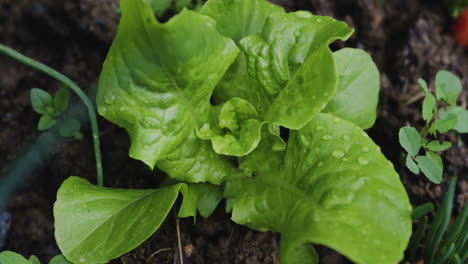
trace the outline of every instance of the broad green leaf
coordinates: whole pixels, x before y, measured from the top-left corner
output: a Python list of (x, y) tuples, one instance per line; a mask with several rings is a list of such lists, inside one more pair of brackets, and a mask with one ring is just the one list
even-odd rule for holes
[(417, 158), (416, 156), (416, 161), (421, 170), (426, 177), (431, 181), (437, 184), (438, 184), (442, 181), (442, 177), (443, 171), (442, 169), (436, 161), (431, 158), (427, 156), (418, 156)]
[(345, 48), (333, 53), (336, 64), (338, 75), (338, 84), (336, 94), (323, 111), (331, 113), (341, 118), (354, 123), (364, 129), (370, 128), (374, 123), (376, 119), (377, 111), (378, 98), (380, 86), (379, 72), (375, 64), (369, 54), (362, 50), (358, 49)]
[(53, 98), (53, 105), (58, 115), (62, 113), (68, 108), (69, 102), (69, 91), (68, 87), (64, 86), (62, 86), (55, 94)]
[(26, 259), (22, 256), (21, 255), (14, 252), (8, 251), (2, 251), (4, 252), (0, 252), (0, 264), (34, 264), (33, 262)]
[(49, 263), (47, 264), (71, 264), (71, 262), (70, 262), (62, 255), (58, 255), (54, 257), (49, 261)]
[(440, 117), (445, 119), (450, 114), (455, 114), (457, 118), (457, 122), (453, 129), (460, 133), (468, 133), (468, 111), (465, 109), (461, 107), (457, 106), (449, 106), (446, 110), (442, 108), (439, 112)]
[(31, 88), (30, 98), (33, 110), (38, 113), (42, 115), (48, 115), (50, 114), (47, 108), (47, 107), (51, 107), (53, 104), (52, 100), (52, 96), (47, 92), (41, 89), (37, 88), (33, 88), (32, 90)]
[(418, 79), (418, 83), (421, 88), (427, 97), (428, 94), (430, 94), (430, 92), (428, 88), (427, 82), (424, 79), (420, 78)]
[(418, 165), (414, 162), (413, 158), (409, 155), (407, 155), (406, 160), (406, 166), (411, 172), (415, 174), (419, 174), (420, 171)]
[(421, 147), (421, 138), (417, 130), (413, 127), (405, 126), (407, 127), (402, 127), (399, 132), (399, 141), (401, 146), (407, 151), (410, 156), (413, 156), (417, 155)]
[(217, 21), (217, 28), (220, 33), (232, 39), (237, 42), (243, 38), (255, 34), (260, 34), (267, 18), (270, 14), (277, 13), (284, 13), (284, 9), (266, 0), (208, 0), (200, 11), (201, 14), (209, 16)]
[(202, 217), (206, 218), (210, 216), (214, 211), (218, 205), (222, 198), (222, 192), (219, 186), (212, 185), (208, 184), (187, 184), (188, 188), (183, 192), (184, 198), (181, 207), (179, 211), (179, 217), (189, 217), (191, 216), (196, 217), (197, 211), (199, 212)]
[[(258, 110), (260, 114), (265, 113), (265, 121), (273, 123), (293, 129), (298, 129), (312, 119), (314, 115), (322, 110), (334, 95), (336, 88), (336, 70), (333, 56), (328, 46), (332, 42), (337, 39), (347, 39), (354, 31), (345, 24), (329, 17), (315, 16), (305, 10), (287, 14), (276, 13), (269, 15), (261, 35), (252, 35), (245, 38), (240, 41), (243, 50), (247, 58), (247, 70), (252, 83), (257, 83), (255, 90), (257, 94), (246, 99)], [(250, 94), (240, 95), (242, 99)]]
[(423, 120), (425, 120), (427, 124), (432, 119), (436, 105), (436, 100), (434, 96), (432, 94), (428, 93), (425, 97), (423, 101), (422, 110), (422, 112)]
[(80, 127), (81, 125), (79, 121), (75, 119), (66, 119), (61, 125), (59, 129), (59, 132), (61, 136), (66, 137), (72, 137), (77, 134), (80, 130)]
[[(122, 17), (118, 32), (107, 57), (101, 74), (97, 99), (100, 114), (109, 120), (125, 128), (131, 137), (130, 156), (143, 161), (152, 168), (157, 162), (173, 164), (178, 161), (183, 163), (169, 169), (185, 168), (191, 171), (180, 172), (185, 178), (178, 180), (196, 181), (207, 181), (211, 170), (216, 170), (223, 176), (231, 173), (230, 163), (223, 157), (215, 154), (210, 148), (209, 142), (204, 142), (195, 136), (195, 129), (207, 122), (211, 106), (210, 98), (214, 88), (239, 52), (233, 41), (220, 35), (216, 30), (216, 23), (210, 18), (185, 9), (165, 24), (156, 21), (148, 4), (142, 0), (121, 0)], [(200, 148), (202, 157), (187, 156), (179, 151), (183, 148)], [(220, 166), (206, 170), (200, 170), (198, 163), (203, 161), (206, 168), (215, 163)], [(218, 183), (223, 179), (218, 178), (211, 182)], [(192, 175), (192, 171), (197, 171), (198, 175)], [(199, 155), (196, 150), (191, 152), (195, 155)]]
[[(242, 21), (249, 23), (253, 18), (266, 21), (262, 29), (258, 28), (252, 30), (238, 31), (237, 25), (230, 16), (240, 17), (237, 12), (240, 7), (244, 8), (257, 1), (240, 0), (238, 1), (226, 1), (237, 7), (232, 9), (228, 8), (219, 15), (214, 11), (225, 8), (221, 1), (209, 1), (202, 10), (206, 10), (205, 14), (212, 16), (217, 20), (219, 25), (229, 23), (233, 29), (229, 28), (226, 34), (238, 41), (243, 50), (238, 58), (228, 71), (215, 90), (214, 97), (218, 103), (223, 103), (234, 97), (238, 97), (251, 103), (260, 115), (264, 117), (267, 122), (296, 129), (301, 127), (311, 119), (313, 115), (321, 111), (332, 97), (336, 88), (336, 71), (334, 67), (333, 56), (327, 45), (337, 39), (347, 39), (354, 31), (345, 24), (329, 17), (315, 16), (308, 12), (302, 11), (286, 14), (280, 11), (273, 11), (267, 8), (264, 12), (271, 12), (267, 16), (263, 11), (245, 13)], [(206, 9), (209, 5), (217, 6), (217, 8)], [(238, 33), (248, 31), (249, 35)]]
[(107, 263), (112, 259), (116, 258), (135, 248), (141, 243), (148, 238), (157, 230), (164, 220), (175, 202), (179, 192), (182, 188), (186, 188), (185, 184), (181, 184), (154, 190), (144, 190), (112, 189), (93, 185), (84, 179), (76, 177), (69, 177), (62, 185), (58, 191), (57, 200), (54, 206), (55, 236), (57, 243), (63, 254), (70, 262), (88, 264)]
[(443, 171), (443, 162), (441, 156), (436, 153), (431, 151), (427, 151), (426, 154), (426, 156), (434, 160), (442, 169)]
[(38, 126), (38, 130), (41, 131), (46, 130), (54, 126), (57, 122), (57, 120), (55, 118), (48, 115), (44, 115), (39, 119)]
[(444, 133), (452, 129), (454, 129), (458, 122), (458, 120), (457, 115), (450, 113), (443, 117), (442, 116), (434, 122), (431, 126), (429, 130), (433, 135), (437, 131), (441, 132), (439, 133)]
[(437, 152), (438, 151), (443, 151), (449, 149), (452, 145), (452, 143), (448, 141), (445, 141), (441, 143), (437, 140), (435, 140), (428, 143), (427, 147), (429, 150)]
[[(390, 162), (383, 156), (378, 147), (358, 126), (328, 114), (319, 114), (301, 130), (290, 132), (287, 151), (283, 168), (279, 170), (254, 171), (255, 177), (232, 180), (226, 183), (225, 195), (233, 204), (232, 218), (235, 222), (260, 230), (271, 230), (282, 233), (280, 255), (281, 263), (307, 263), (314, 261), (313, 252), (304, 250), (310, 242), (324, 245), (334, 249), (355, 262), (366, 264), (393, 264), (401, 260), (411, 233), (411, 206), (404, 188)], [(251, 155), (260, 150), (259, 146)]]
[[(30, 262), (34, 264), (41, 264), (41, 263), (37, 256), (33, 255), (31, 255), (29, 259)], [(4, 264), (1, 262), (0, 260), (0, 264)]]
[(214, 151), (218, 154), (236, 156), (242, 156), (246, 155), (255, 149), (260, 141), (261, 137), (261, 128), (264, 123), (258, 115), (254, 107), (248, 102), (242, 99), (237, 98), (233, 98), (223, 105), (216, 120), (215, 124), (206, 123), (197, 131), (197, 135), (202, 139), (207, 140), (211, 140)]
[(443, 70), (436, 73), (436, 95), (438, 100), (444, 101), (451, 105), (456, 105), (456, 100), (462, 89), (461, 80), (457, 76), (452, 73), (448, 71)]

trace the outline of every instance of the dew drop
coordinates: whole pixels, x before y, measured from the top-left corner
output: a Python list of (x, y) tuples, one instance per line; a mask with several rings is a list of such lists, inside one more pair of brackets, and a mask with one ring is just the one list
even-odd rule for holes
[(324, 128), (320, 126), (318, 126), (314, 129), (317, 131), (322, 131)]
[(362, 149), (363, 152), (368, 152), (369, 150), (370, 149), (366, 146), (363, 146)]
[(368, 164), (368, 160), (362, 157), (359, 157), (358, 159), (358, 163), (361, 165), (367, 165)]
[(341, 121), (340, 118), (336, 117), (333, 117), (332, 121), (333, 119), (333, 122), (338, 123)]
[(317, 17), (316, 22), (321, 23), (322, 21), (322, 19), (318, 18)]
[(325, 135), (321, 138), (324, 140), (329, 140), (333, 138), (331, 135)]
[(121, 111), (121, 112), (125, 110), (125, 107), (121, 107), (120, 106), (119, 111)]
[(99, 113), (104, 114), (105, 114), (107, 110), (106, 107), (100, 106), (98, 108)]
[(345, 155), (343, 151), (337, 150), (336, 150), (332, 152), (332, 155), (336, 158), (341, 158), (345, 156), (343, 155)]
[(298, 18), (301, 18), (306, 19), (312, 17), (312, 14), (310, 12), (304, 11), (298, 11), (294, 13)]
[(351, 137), (347, 135), (343, 136), (343, 139), (346, 141), (350, 141), (351, 139)]
[(318, 167), (322, 167), (323, 165), (322, 161), (321, 163), (320, 161), (318, 164)]
[(301, 36), (301, 32), (300, 31), (296, 31), (294, 34), (295, 37), (297, 38)]
[(115, 95), (114, 95), (111, 93), (107, 93), (104, 98), (104, 100), (107, 104), (111, 104), (113, 103), (115, 99)]
[(379, 146), (376, 146), (375, 151), (380, 152), (381, 150)]

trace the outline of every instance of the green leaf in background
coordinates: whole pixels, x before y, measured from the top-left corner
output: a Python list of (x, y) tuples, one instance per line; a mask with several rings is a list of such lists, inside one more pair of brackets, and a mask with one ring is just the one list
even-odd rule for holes
[(217, 119), (217, 124), (212, 124), (206, 123), (197, 131), (197, 135), (202, 139), (207, 140), (211, 140), (214, 151), (218, 154), (236, 156), (242, 156), (246, 155), (255, 149), (260, 141), (261, 137), (261, 129), (264, 122), (261, 121), (254, 107), (248, 102), (242, 99), (234, 98), (225, 103), (222, 107)]
[[(107, 57), (101, 74), (97, 98), (100, 114), (110, 121), (124, 127), (131, 136), (130, 156), (143, 161), (152, 169), (159, 160), (158, 167), (180, 180), (189, 181), (210, 181), (218, 184), (224, 176), (232, 173), (232, 166), (225, 158), (213, 152), (209, 143), (197, 138), (194, 130), (208, 121), (211, 106), (210, 98), (214, 88), (239, 52), (233, 41), (220, 35), (216, 30), (216, 23), (210, 18), (188, 10), (184, 10), (163, 25), (155, 20), (151, 9), (147, 3), (141, 0), (121, 0), (122, 17), (118, 32)], [(217, 170), (216, 177), (209, 172)], [(188, 151), (195, 156), (187, 156)], [(179, 168), (185, 169), (174, 173)], [(206, 167), (201, 168), (199, 163)]]
[(53, 98), (53, 104), (55, 111), (56, 109), (57, 114), (61, 114), (62, 113), (68, 108), (69, 102), (69, 91), (68, 87), (64, 86), (62, 86), (55, 94)]
[(423, 173), (428, 179), (434, 183), (439, 184), (442, 180), (443, 169), (440, 166), (435, 160), (427, 156), (419, 156), (415, 158), (417, 163), (419, 167)]
[(410, 155), (407, 155), (406, 160), (406, 166), (411, 172), (415, 174), (419, 174), (420, 171), (418, 166)]
[(430, 94), (426, 94), (425, 99), (424, 97), (422, 108), (422, 112), (423, 120), (427, 123), (432, 119), (436, 105), (436, 100), (434, 96), (434, 95)]
[[(357, 263), (370, 264), (395, 264), (402, 258), (411, 233), (411, 206), (404, 188), (391, 164), (381, 153), (379, 149), (363, 130), (353, 124), (329, 114), (319, 114), (301, 130), (290, 132), (287, 152), (282, 169), (262, 170), (255, 171), (255, 177), (233, 180), (226, 182), (225, 195), (233, 204), (232, 219), (236, 222), (262, 231), (271, 230), (282, 234), (280, 260), (282, 264), (299, 263), (310, 263), (317, 260), (309, 243), (321, 244), (334, 249)], [(261, 150), (260, 146), (251, 155)]]
[(468, 133), (468, 111), (465, 109), (461, 107), (457, 106), (449, 106), (446, 110), (444, 109), (440, 109), (439, 112), (440, 117), (446, 119), (450, 113), (457, 117), (457, 121), (453, 129), (460, 133)]
[(184, 198), (178, 214), (179, 217), (189, 217), (193, 216), (195, 218), (198, 211), (202, 217), (206, 218), (210, 216), (214, 211), (220, 202), (222, 198), (222, 192), (219, 186), (208, 184), (187, 184), (187, 189), (183, 192)]
[[(33, 255), (31, 255), (29, 259), (30, 262), (34, 264), (41, 264), (41, 263), (37, 256)], [(1, 262), (0, 260), (0, 264), (4, 264)]]
[(433, 135), (437, 131), (441, 132), (439, 133), (444, 133), (452, 129), (454, 129), (458, 122), (458, 120), (457, 115), (450, 113), (443, 117), (442, 116), (434, 122), (431, 126), (429, 130)]
[(38, 113), (42, 115), (48, 115), (50, 114), (47, 108), (52, 106), (53, 104), (52, 100), (52, 96), (47, 92), (41, 89), (37, 88), (33, 88), (32, 90), (31, 88), (30, 98), (33, 110)]
[(420, 78), (418, 79), (418, 83), (421, 88), (425, 94), (425, 95), (430, 94), (430, 92), (428, 88), (427, 82), (424, 79)]
[(426, 156), (434, 160), (442, 169), (443, 171), (443, 162), (441, 156), (436, 153), (431, 151), (427, 151), (426, 154)]
[[(87, 264), (107, 263), (112, 259), (116, 258), (135, 248), (141, 243), (148, 238), (157, 230), (164, 220), (175, 202), (179, 192), (185, 185), (181, 184), (154, 190), (141, 190), (113, 189), (95, 186), (84, 179), (76, 177), (69, 177), (62, 185), (58, 191), (57, 200), (54, 206), (55, 234), (56, 241), (64, 256), (71, 262)], [(131, 230), (131, 237), (127, 234)]]
[(39, 131), (47, 130), (48, 129), (54, 126), (57, 122), (57, 120), (55, 118), (48, 115), (45, 115), (40, 118), (38, 123), (38, 127), (37, 127)]
[(436, 91), (437, 99), (446, 102), (451, 105), (456, 105), (456, 100), (462, 89), (461, 80), (457, 76), (452, 73), (448, 71), (442, 70), (437, 73), (435, 83), (436, 81)]
[(379, 72), (375, 64), (369, 54), (362, 50), (358, 49), (345, 48), (333, 53), (336, 64), (338, 75), (338, 84), (336, 94), (324, 110), (324, 112), (329, 112), (341, 118), (354, 123), (364, 129), (370, 128), (374, 123), (376, 119), (377, 111), (378, 98), (380, 86)]
[(4, 252), (0, 252), (0, 264), (35, 264), (35, 263), (31, 261), (26, 259), (22, 256), (21, 255), (14, 252), (8, 251), (2, 251)]
[(72, 137), (76, 135), (80, 130), (80, 127), (81, 125), (79, 121), (75, 119), (68, 119), (64, 120), (59, 129), (59, 134), (64, 137)]
[(400, 128), (399, 135), (399, 141), (401, 146), (407, 151), (410, 156), (414, 156), (418, 154), (421, 147), (421, 138), (418, 132), (414, 127), (407, 126)]
[(449, 149), (452, 145), (452, 143), (448, 141), (445, 141), (441, 143), (437, 140), (435, 140), (428, 143), (427, 147), (429, 150), (437, 152), (438, 151), (443, 151)]
[(67, 260), (63, 255), (58, 255), (54, 257), (49, 261), (49, 263), (47, 264), (73, 264)]

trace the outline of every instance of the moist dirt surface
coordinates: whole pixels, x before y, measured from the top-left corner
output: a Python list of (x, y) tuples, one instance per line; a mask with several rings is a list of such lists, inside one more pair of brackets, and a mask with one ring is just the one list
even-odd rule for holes
[[(456, 214), (468, 198), (468, 136), (461, 136), (461, 145), (453, 147), (442, 155), (446, 170), (443, 184), (434, 185), (423, 177), (410, 174), (402, 163), (402, 151), (398, 143), (398, 129), (409, 124), (419, 127), (423, 125), (420, 109), (423, 96), (416, 82), (421, 76), (433, 87), (435, 73), (441, 69), (449, 70), (463, 78), (463, 91), (459, 102), (466, 108), (468, 97), (468, 50), (457, 45), (452, 36), (451, 27), (453, 21), (441, 0), (386, 0), (274, 0), (289, 11), (308, 10), (320, 15), (329, 15), (348, 23), (357, 30), (350, 40), (333, 44), (331, 48), (355, 47), (363, 49), (370, 53), (381, 72), (381, 89), (377, 123), (367, 132), (381, 147), (382, 151), (394, 164), (401, 177), (413, 205), (432, 202), (438, 205), (447, 179), (452, 175), (459, 175), (454, 210)], [(0, 43), (7, 45), (62, 72), (83, 87), (92, 91), (98, 79), (102, 64), (117, 28), (119, 18), (117, 0), (0, 0)], [(195, 225), (192, 219), (176, 220), (175, 211), (171, 212), (162, 226), (154, 235), (140, 246), (111, 263), (181, 263), (180, 254), (184, 263), (279, 263), (279, 235), (269, 232), (257, 232), (233, 223), (222, 205), (207, 219), (197, 218)], [(11, 226), (3, 250), (11, 250), (28, 257), (33, 254), (45, 262), (60, 252), (54, 238), (52, 209), (58, 187), (69, 175), (77, 175), (95, 182), (94, 155), (89, 127), (84, 124), (82, 140), (68, 140), (50, 149), (35, 163), (24, 162), (21, 166), (30, 167), (21, 185), (10, 199), (7, 210), (12, 214)], [(39, 117), (31, 107), (28, 94), (31, 88), (38, 87), (54, 93), (61, 85), (49, 77), (0, 55), (0, 177), (4, 177), (18, 160), (23, 160), (28, 150), (35, 147), (39, 134), (35, 128)], [(129, 139), (125, 131), (99, 117), (106, 186), (128, 188), (155, 188), (160, 180), (144, 164), (128, 157)], [(317, 247), (323, 263), (352, 263), (330, 249)], [(448, 140), (456, 143), (456, 137), (446, 136)], [(178, 237), (182, 245), (182, 255), (178, 248)], [(177, 237), (177, 223), (181, 229)]]

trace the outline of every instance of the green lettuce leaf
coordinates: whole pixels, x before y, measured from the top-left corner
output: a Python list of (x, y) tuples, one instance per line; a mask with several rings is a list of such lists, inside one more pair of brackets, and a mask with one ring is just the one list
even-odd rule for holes
[[(58, 245), (66, 259), (74, 263), (94, 264), (99, 263), (105, 263), (126, 253), (135, 248), (154, 233), (163, 222), (175, 202), (180, 190), (186, 188), (185, 184), (179, 184), (155, 190), (141, 190), (113, 189), (95, 186), (84, 179), (76, 177), (71, 177), (64, 181), (57, 194), (57, 200), (54, 205), (55, 237)], [(131, 230), (131, 236), (128, 234), (127, 230)]]
[[(142, 0), (121, 0), (122, 17), (118, 32), (104, 64), (100, 79), (97, 100), (99, 113), (112, 122), (124, 127), (131, 136), (130, 156), (143, 161), (152, 169), (159, 160), (158, 167), (177, 179), (191, 182), (196, 181), (210, 181), (218, 184), (225, 175), (231, 174), (233, 169), (229, 162), (223, 157), (215, 154), (208, 142), (198, 139), (195, 134), (195, 129), (208, 121), (211, 106), (210, 98), (214, 88), (239, 52), (233, 41), (220, 35), (216, 30), (216, 22), (210, 18), (185, 9), (165, 24), (161, 24), (155, 19), (148, 3)], [(180, 152), (182, 148), (196, 156), (187, 156), (187, 152)], [(216, 176), (208, 175), (211, 171), (217, 171)]]
[(249, 102), (238, 98), (233, 98), (224, 104), (221, 109), (217, 118), (218, 124), (212, 124), (206, 123), (197, 131), (197, 135), (202, 139), (208, 140), (212, 140), (212, 145), (215, 152), (222, 155), (241, 156), (247, 155), (249, 153), (257, 146), (261, 138), (261, 129), (264, 122), (262, 122), (255, 109)]
[(200, 11), (200, 13), (211, 17), (217, 21), (218, 32), (232, 39), (237, 42), (249, 35), (261, 33), (266, 20), (269, 15), (273, 13), (284, 13), (284, 9), (266, 0), (208, 0)]
[(8, 251), (2, 251), (4, 252), (0, 252), (0, 264), (33, 264), (33, 262), (28, 260), (21, 255), (14, 252)]
[[(265, 121), (297, 130), (304, 125), (317, 113), (321, 111), (333, 96), (336, 86), (336, 71), (332, 54), (328, 47), (331, 42), (337, 39), (347, 39), (354, 31), (345, 24), (329, 17), (315, 16), (308, 12), (302, 11), (286, 14), (280, 9), (276, 9), (270, 4), (265, 1), (252, 1), (245, 0), (229, 1), (219, 1), (213, 0), (208, 2), (202, 10), (203, 13), (212, 17), (217, 21), (221, 32), (237, 41), (242, 48), (242, 52), (215, 89), (214, 96), (216, 102), (221, 103), (225, 102), (232, 98), (237, 97), (245, 100), (252, 104)], [(251, 21), (258, 21), (256, 26), (249, 27)], [(259, 7), (245, 8), (257, 2)], [(257, 26), (263, 24), (263, 29)]]
[(220, 202), (222, 198), (222, 192), (219, 186), (208, 184), (187, 184), (187, 190), (182, 190), (184, 198), (180, 209), (178, 215), (180, 217), (194, 217), (196, 220), (197, 210), (202, 217), (206, 218), (210, 216), (214, 211)]
[[(378, 147), (360, 127), (329, 114), (319, 114), (301, 130), (290, 132), (283, 168), (266, 170), (260, 164), (258, 169), (253, 171), (253, 177), (228, 181), (225, 190), (225, 195), (233, 205), (232, 218), (235, 222), (260, 230), (271, 230), (283, 234), (280, 252), (281, 263), (307, 263), (315, 261), (314, 253), (311, 249), (310, 242), (324, 245), (333, 248), (357, 263), (370, 264), (393, 264), (402, 259), (411, 231), (411, 207), (406, 193), (391, 163), (383, 156)], [(260, 150), (259, 146), (251, 155)]]
[(338, 75), (338, 82), (337, 93), (324, 110), (324, 112), (332, 113), (341, 118), (354, 123), (364, 129), (372, 127), (375, 122), (377, 114), (377, 108), (380, 85), (379, 72), (375, 64), (369, 54), (362, 50), (358, 49), (345, 48), (333, 53), (336, 64)]

